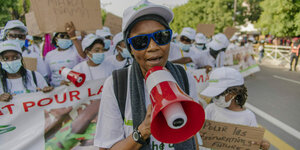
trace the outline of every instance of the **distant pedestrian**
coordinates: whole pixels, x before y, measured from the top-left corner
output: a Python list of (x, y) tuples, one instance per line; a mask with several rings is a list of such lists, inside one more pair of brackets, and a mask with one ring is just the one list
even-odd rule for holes
[(298, 61), (299, 55), (300, 45), (300, 41), (299, 39), (295, 41), (294, 41), (291, 46), (291, 51), (290, 66), (290, 70), (288, 71), (292, 71), (292, 67), (293, 61), (295, 58), (294, 71), (296, 71)]
[(260, 64), (264, 56), (264, 51), (265, 53), (264, 49), (264, 45), (265, 41), (263, 40), (261, 40), (259, 44), (258, 51), (259, 49), (259, 62)]

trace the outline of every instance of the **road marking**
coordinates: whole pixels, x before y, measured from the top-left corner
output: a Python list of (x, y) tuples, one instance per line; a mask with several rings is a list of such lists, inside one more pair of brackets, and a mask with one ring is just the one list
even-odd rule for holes
[(266, 120), (270, 122), (279, 128), (283, 130), (293, 136), (300, 140), (300, 132), (296, 130), (288, 125), (277, 119), (266, 113), (252, 105), (248, 103), (247, 103), (244, 105), (255, 113), (260, 116)]
[(273, 75), (274, 78), (276, 78), (287, 81), (295, 83), (300, 84), (300, 81), (298, 81), (290, 79), (284, 77), (276, 76), (278, 75)]
[[(266, 139), (274, 146), (278, 149), (281, 150), (295, 150), (295, 148), (289, 145), (284, 141), (279, 138), (268, 130), (266, 129), (265, 128), (264, 138)], [(258, 126), (262, 127), (261, 125)]]

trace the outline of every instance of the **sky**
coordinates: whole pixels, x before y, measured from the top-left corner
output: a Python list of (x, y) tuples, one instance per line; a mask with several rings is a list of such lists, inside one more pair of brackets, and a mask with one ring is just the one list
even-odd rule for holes
[[(105, 11), (110, 12), (118, 16), (122, 17), (123, 13), (124, 10), (130, 6), (134, 5), (135, 4), (141, 0), (100, 0), (102, 9), (107, 10)], [(156, 4), (164, 5), (170, 8), (187, 3), (188, 0), (148, 0)]]

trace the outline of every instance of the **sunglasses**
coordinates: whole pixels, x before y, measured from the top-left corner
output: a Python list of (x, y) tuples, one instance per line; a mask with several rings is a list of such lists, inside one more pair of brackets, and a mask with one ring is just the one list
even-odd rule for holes
[(135, 36), (128, 39), (128, 43), (131, 44), (134, 49), (140, 51), (138, 50), (143, 50), (147, 48), (149, 45), (151, 38), (153, 39), (156, 44), (160, 46), (164, 45), (169, 44), (172, 38), (172, 30), (170, 29), (166, 29), (168, 30), (162, 30), (152, 33), (148, 34), (144, 34)]
[(8, 36), (7, 34), (8, 38), (13, 39), (19, 38), (20, 39), (25, 39), (26, 37), (26, 35), (24, 34), (8, 34)]

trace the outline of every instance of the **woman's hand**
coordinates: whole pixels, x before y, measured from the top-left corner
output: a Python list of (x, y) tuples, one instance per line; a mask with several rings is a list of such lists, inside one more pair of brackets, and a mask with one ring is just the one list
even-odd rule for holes
[(150, 137), (151, 133), (150, 126), (151, 122), (152, 106), (150, 103), (147, 108), (147, 112), (144, 120), (139, 126), (138, 129), (141, 134), (143, 139), (146, 140)]
[(46, 93), (50, 92), (55, 88), (51, 86), (47, 86), (49, 87), (45, 87), (41, 90), (45, 93)]
[(208, 65), (206, 67), (205, 65), (206, 72), (208, 75), (211, 70), (212, 72), (212, 67)]
[(69, 86), (70, 84), (70, 82), (63, 80), (62, 80), (60, 84), (60, 85), (64, 85)]
[(0, 102), (8, 102), (13, 98), (11, 94), (7, 93), (4, 93), (0, 95)]
[(76, 29), (74, 24), (72, 23), (74, 22), (69, 22), (71, 23), (66, 23), (65, 26), (65, 30), (68, 34), (70, 38), (76, 37), (76, 32), (75, 34)]

